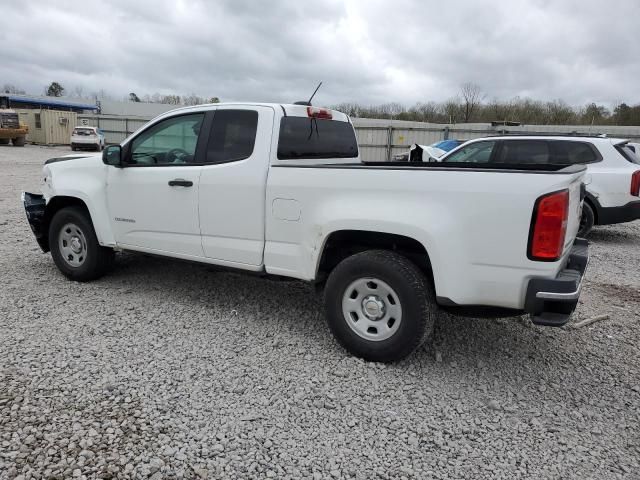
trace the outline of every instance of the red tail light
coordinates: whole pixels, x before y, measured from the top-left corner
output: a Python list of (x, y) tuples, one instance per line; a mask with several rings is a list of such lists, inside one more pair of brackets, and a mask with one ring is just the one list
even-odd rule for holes
[(529, 240), (528, 258), (532, 260), (541, 261), (557, 261), (562, 255), (566, 232), (569, 204), (569, 190), (564, 190), (545, 195), (537, 199), (534, 209)]
[(331, 110), (323, 108), (314, 107), (312, 106), (308, 106), (307, 109), (308, 116), (312, 118), (323, 119), (327, 119), (332, 120), (332, 114)]
[(630, 194), (633, 196), (640, 196), (640, 170), (637, 170), (639, 171), (634, 172), (631, 178)]

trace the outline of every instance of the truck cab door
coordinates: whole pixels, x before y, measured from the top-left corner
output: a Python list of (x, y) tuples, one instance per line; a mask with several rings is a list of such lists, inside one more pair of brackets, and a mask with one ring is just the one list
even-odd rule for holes
[(141, 132), (123, 147), (123, 168), (110, 167), (107, 179), (107, 202), (117, 245), (127, 249), (190, 258), (203, 256), (200, 235), (198, 212), (198, 192), (204, 145), (200, 132), (206, 113), (201, 112), (174, 116), (158, 121)]
[(265, 235), (265, 203), (266, 185), (273, 129), (274, 111), (272, 107), (235, 105), (217, 107), (213, 115), (212, 124), (205, 152), (205, 161), (200, 178), (199, 199), (200, 226), (204, 255), (217, 263), (248, 269), (259, 269), (263, 262), (263, 255)]

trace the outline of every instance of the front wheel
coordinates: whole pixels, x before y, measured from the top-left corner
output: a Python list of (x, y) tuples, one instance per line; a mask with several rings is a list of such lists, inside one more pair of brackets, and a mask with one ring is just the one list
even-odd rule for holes
[(433, 330), (438, 309), (430, 286), (423, 273), (409, 259), (395, 252), (383, 250), (370, 250), (349, 257), (340, 263), (330, 274), (325, 289), (325, 305), (328, 324), (335, 337), (350, 353), (370, 361), (389, 362), (399, 360), (411, 354), (430, 335)]
[(88, 281), (96, 279), (103, 275), (112, 263), (114, 256), (114, 251), (99, 244), (89, 216), (84, 209), (77, 207), (67, 207), (56, 212), (51, 221), (49, 231), (49, 245), (52, 257), (59, 270), (70, 279), (78, 281)]
[(593, 210), (589, 204), (585, 202), (583, 205), (582, 212), (578, 234), (576, 234), (580, 237), (586, 237), (590, 232), (594, 225), (595, 221), (595, 216)]

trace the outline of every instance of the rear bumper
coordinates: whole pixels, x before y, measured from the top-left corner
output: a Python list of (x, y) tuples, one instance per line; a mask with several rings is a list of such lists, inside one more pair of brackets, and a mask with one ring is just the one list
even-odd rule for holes
[(583, 239), (576, 239), (571, 249), (567, 263), (554, 279), (543, 278), (533, 278), (529, 280), (525, 298), (525, 311), (530, 314), (533, 324), (548, 326), (561, 326), (567, 323), (577, 304), (581, 291), (583, 280), (588, 263), (588, 242)]
[(640, 200), (630, 202), (625, 205), (618, 207), (601, 207), (597, 209), (597, 225), (604, 225), (622, 223), (628, 222), (640, 219)]
[(102, 144), (100, 142), (96, 140), (91, 142), (73, 141), (71, 142), (71, 146), (77, 148), (93, 148), (97, 147)]
[(48, 239), (45, 234), (44, 229), (44, 222), (46, 206), (46, 202), (43, 196), (26, 192), (22, 192), (22, 200), (28, 222), (34, 234), (39, 245), (44, 252), (48, 252), (49, 250)]

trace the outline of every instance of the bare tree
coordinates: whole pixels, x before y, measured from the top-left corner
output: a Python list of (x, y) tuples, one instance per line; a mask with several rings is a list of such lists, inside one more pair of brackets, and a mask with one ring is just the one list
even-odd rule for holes
[(446, 122), (453, 124), (460, 120), (460, 112), (464, 109), (460, 102), (459, 98), (451, 98), (444, 103), (441, 107)]
[(1, 91), (7, 94), (25, 94), (26, 92), (22, 89), (12, 84), (4, 84)]
[(84, 90), (82, 86), (75, 86), (71, 94), (71, 96), (81, 98), (83, 97), (83, 94)]
[(464, 123), (469, 123), (484, 97), (479, 86), (473, 83), (467, 82), (462, 85), (460, 93), (463, 101), (462, 110)]

